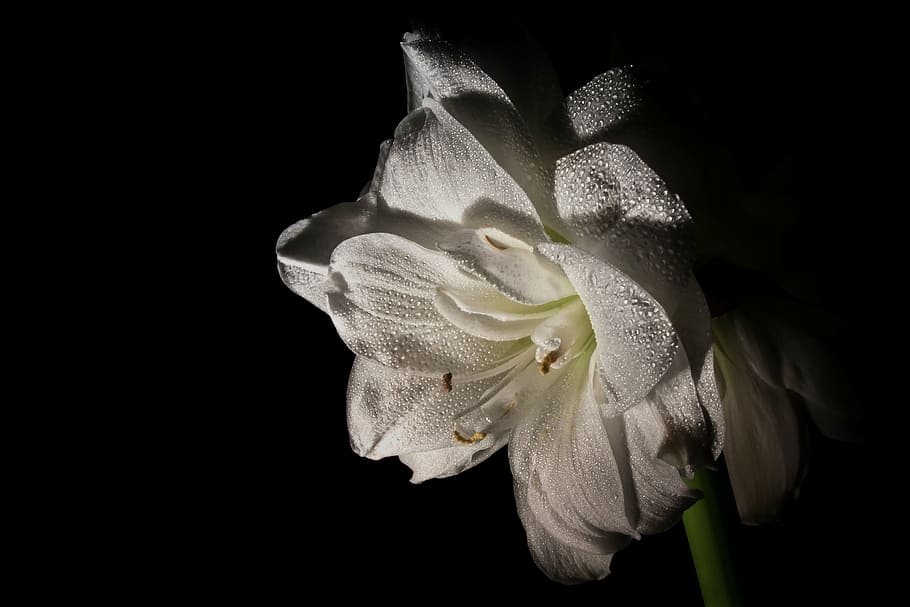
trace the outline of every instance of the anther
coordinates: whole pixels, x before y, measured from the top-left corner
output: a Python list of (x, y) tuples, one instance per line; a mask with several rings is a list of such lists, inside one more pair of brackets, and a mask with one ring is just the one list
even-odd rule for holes
[(547, 353), (539, 363), (538, 368), (541, 375), (546, 375), (550, 371), (550, 367), (552, 363), (558, 359), (558, 355), (556, 351), (552, 351)]
[(504, 250), (508, 249), (508, 247), (499, 243), (495, 241), (485, 234), (484, 238), (490, 245), (496, 249), (500, 250)]
[(465, 445), (472, 445), (476, 443), (486, 437), (486, 433), (482, 432), (475, 432), (470, 438), (466, 438), (461, 435), (457, 430), (453, 430), (453, 434), (455, 441)]

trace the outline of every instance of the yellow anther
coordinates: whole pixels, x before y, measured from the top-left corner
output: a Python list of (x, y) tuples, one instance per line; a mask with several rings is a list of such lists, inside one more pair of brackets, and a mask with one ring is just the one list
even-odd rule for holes
[(481, 432), (475, 432), (470, 438), (466, 438), (461, 435), (456, 429), (453, 432), (454, 439), (458, 442), (465, 445), (472, 445), (485, 438), (487, 433)]
[(538, 368), (541, 375), (546, 375), (550, 370), (551, 364), (557, 360), (558, 356), (557, 352), (553, 351), (548, 353), (544, 356), (542, 361), (539, 363)]

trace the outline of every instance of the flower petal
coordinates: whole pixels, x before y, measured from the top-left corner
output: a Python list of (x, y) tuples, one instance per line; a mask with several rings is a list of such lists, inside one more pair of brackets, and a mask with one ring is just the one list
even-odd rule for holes
[(849, 384), (843, 379), (849, 375), (838, 363), (833, 348), (825, 347), (819, 328), (819, 316), (793, 302), (775, 298), (748, 298), (741, 301), (737, 309), (730, 313), (746, 358), (752, 369), (765, 383), (797, 393), (803, 399), (812, 418), (821, 431), (830, 437), (843, 440), (855, 440), (862, 434), (863, 422), (861, 411), (855, 410), (855, 396)]
[(679, 197), (669, 191), (666, 185), (632, 150), (624, 146), (599, 143), (584, 148), (558, 160), (556, 172), (556, 204), (565, 234), (573, 244), (602, 258), (620, 269), (662, 301), (671, 298), (675, 290), (688, 282), (694, 259), (694, 235), (691, 217)]
[(801, 425), (791, 396), (785, 389), (775, 387), (765, 382), (751, 368), (731, 318), (725, 316), (713, 319), (717, 341), (716, 357), (723, 374), (725, 388), (723, 396), (726, 429), (725, 456), (735, 497), (741, 520), (748, 524), (760, 524), (777, 520), (784, 505), (797, 494), (803, 475), (806, 462), (801, 451)]
[(552, 137), (549, 120), (563, 106), (563, 97), (558, 77), (545, 51), (528, 31), (514, 19), (485, 19), (481, 22), (471, 18), (466, 36), (455, 38), (447, 30), (444, 37), (466, 52), (480, 68), (499, 84), (518, 111), (539, 146), (547, 144)]
[(523, 190), (490, 156), (472, 135), (433, 99), (426, 99), (423, 107), (415, 110), (398, 125), (379, 189), (389, 208), (428, 219), (475, 227), (494, 226), (531, 243), (547, 239), (534, 207)]
[(678, 521), (686, 509), (694, 503), (699, 494), (684, 483), (676, 467), (660, 457), (669, 441), (668, 430), (663, 413), (657, 410), (651, 401), (644, 401), (623, 414), (622, 418), (607, 419), (618, 429), (611, 434), (611, 445), (624, 445), (628, 452), (617, 456), (617, 461), (624, 461), (629, 468), (629, 474), (623, 474), (627, 505), (634, 506), (635, 515), (633, 519), (637, 532), (644, 534), (653, 534), (665, 531)]
[(476, 405), (486, 390), (495, 385), (499, 378), (493, 377), (466, 383), (452, 382), (450, 390), (445, 387), (441, 378), (422, 377), (386, 367), (369, 359), (357, 356), (351, 372), (347, 397), (347, 419), (352, 448), (359, 455), (373, 459), (444, 449), (453, 447), (467, 454), (469, 458), (441, 458), (451, 463), (469, 461), (504, 437), (508, 437), (508, 431), (500, 436), (490, 435), (470, 446), (461, 444), (453, 436), (456, 417)]
[[(711, 359), (710, 316), (702, 293), (691, 271), (694, 255), (691, 218), (682, 203), (634, 152), (622, 146), (601, 143), (589, 146), (560, 160), (557, 170), (557, 203), (568, 230), (579, 246), (607, 260), (645, 288), (667, 311), (679, 335), (695, 386), (695, 392), (710, 430), (711, 453), (716, 457), (721, 452), (723, 441), (723, 426)], [(678, 454), (689, 453), (685, 460), (696, 464), (702, 439), (698, 438)], [(672, 399), (677, 404), (686, 403), (687, 426), (694, 430), (695, 415), (688, 405), (691, 401), (688, 397)], [(681, 377), (675, 382), (679, 388), (685, 383), (687, 395), (693, 394), (686, 379)]]
[(292, 291), (308, 300), (322, 310), (326, 311), (325, 295), (327, 286), (325, 280), (331, 255), (339, 243), (351, 237), (370, 231), (375, 219), (374, 207), (367, 203), (355, 202), (336, 205), (313, 215), (290, 226), (281, 234), (276, 245), (279, 273), (283, 281)]
[(402, 43), (408, 80), (409, 109), (416, 109), (429, 98), (436, 100), (470, 132), (499, 164), (518, 182), (536, 204), (549, 199), (546, 174), (542, 170), (543, 164), (527, 127), (512, 102), (498, 84), (478, 67), (471, 58), (445, 41), (427, 37), (421, 34), (408, 34)]
[(347, 240), (337, 247), (332, 257), (329, 278), (333, 285), (328, 295), (328, 308), (340, 336), (354, 352), (393, 368), (406, 369), (416, 374), (440, 378), (447, 373), (458, 375), (479, 373), (503, 364), (529, 344), (529, 340), (492, 342), (466, 333), (452, 324), (436, 310), (435, 299), (438, 287), (468, 292), (493, 292), (491, 287), (459, 271), (457, 266), (442, 253), (431, 251), (403, 238), (389, 234), (367, 234)]
[(437, 242), (437, 247), (458, 263), (463, 270), (487, 281), (507, 297), (518, 303), (529, 305), (541, 305), (575, 295), (574, 290), (559, 268), (534, 253), (533, 249), (526, 244), (491, 230), (459, 230)]
[(603, 382), (609, 415), (621, 412), (637, 404), (650, 392), (671, 366), (678, 346), (677, 335), (663, 308), (652, 296), (634, 281), (613, 266), (573, 246), (552, 243), (538, 245), (536, 250), (562, 268), (586, 307), (596, 337), (599, 374)]
[(689, 282), (683, 287), (677, 290), (672, 301), (662, 303), (665, 307), (672, 306), (670, 317), (679, 336), (681, 346), (685, 353), (695, 386), (696, 393), (708, 431), (708, 442), (712, 459), (717, 459), (722, 452), (724, 440), (724, 423), (722, 406), (715, 377), (713, 347), (710, 312), (703, 293), (694, 275), (690, 275)]
[(696, 467), (714, 459), (711, 454), (711, 436), (692, 376), (685, 350), (678, 347), (671, 366), (646, 399), (658, 416), (665, 431), (660, 447), (654, 455), (671, 464), (676, 468), (690, 472)]
[(366, 184), (361, 193), (361, 197), (368, 192), (378, 192), (380, 188), (392, 142), (392, 140), (386, 140), (380, 144), (380, 151), (371, 181)]
[(375, 232), (395, 233), (426, 246), (431, 246), (440, 235), (453, 229), (438, 222), (432, 222), (415, 215), (401, 213), (378, 204), (376, 193), (382, 181), (391, 141), (386, 141), (380, 147), (380, 152), (372, 181), (365, 188), (357, 202), (339, 204), (319, 212), (288, 227), (279, 237), (276, 246), (279, 273), (284, 283), (293, 291), (327, 312), (325, 295), (329, 285), (325, 280), (332, 252), (343, 241), (354, 236)]
[(520, 424), (514, 429), (509, 452), (516, 493), (522, 518), (531, 517), (555, 538), (573, 549), (600, 554), (609, 554), (614, 549), (608, 534), (621, 533), (632, 536), (637, 535), (628, 518), (620, 473), (604, 425), (602, 412), (592, 395), (588, 354), (585, 358), (547, 376), (548, 384), (540, 392), (536, 403), (521, 403), (517, 407), (530, 407), (536, 413), (529, 423)]
[(631, 540), (630, 536), (614, 533), (604, 534), (599, 552), (590, 552), (574, 548), (556, 537), (542, 524), (537, 519), (532, 511), (525, 506), (524, 497), (515, 490), (519, 514), (526, 532), (528, 545), (534, 562), (548, 578), (559, 583), (572, 585), (605, 578), (610, 572), (610, 565), (613, 554), (628, 545)]
[[(528, 337), (534, 329), (550, 312), (538, 312), (507, 319), (501, 319), (499, 314), (467, 309), (455, 294), (444, 289), (438, 289), (435, 301), (438, 311), (455, 326), (472, 335), (495, 341), (511, 340)], [(529, 310), (535, 309), (529, 306)]]
[(667, 429), (662, 416), (649, 401), (644, 401), (620, 416), (607, 417), (596, 396), (595, 361), (589, 353), (563, 369), (551, 372), (538, 403), (533, 408), (537, 415), (514, 429), (509, 451), (519, 510), (535, 560), (548, 576), (566, 584), (602, 577), (608, 573), (609, 556), (641, 533), (655, 533), (669, 528), (696, 499), (697, 493), (686, 486), (675, 467), (659, 459), (658, 454), (667, 442)]
[(541, 395), (552, 389), (552, 385), (559, 375), (545, 375), (540, 373), (534, 358), (534, 350), (529, 347), (526, 352), (515, 358), (515, 363), (507, 373), (503, 375), (498, 383), (490, 387), (480, 398), (476, 407), (468, 409), (455, 420), (455, 428), (462, 437), (473, 436), (477, 433), (486, 434), (507, 432), (529, 419), (533, 419), (541, 402)]
[(621, 126), (633, 116), (642, 103), (641, 96), (642, 81), (634, 68), (627, 66), (612, 69), (596, 77), (592, 81), (570, 94), (565, 101), (565, 107), (569, 118), (569, 122), (578, 140), (585, 144), (604, 139), (608, 132)]
[(412, 483), (418, 484), (430, 479), (451, 477), (469, 469), (484, 461), (508, 443), (511, 434), (507, 432), (497, 436), (492, 443), (482, 441), (472, 445), (461, 445), (428, 451), (403, 454), (398, 458), (413, 471), (411, 480)]

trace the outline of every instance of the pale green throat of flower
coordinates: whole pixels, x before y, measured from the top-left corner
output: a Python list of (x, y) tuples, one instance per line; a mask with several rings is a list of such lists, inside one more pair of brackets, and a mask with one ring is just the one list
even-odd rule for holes
[[(505, 372), (503, 379), (484, 393), (474, 414), (456, 420), (453, 436), (455, 442), (464, 445), (472, 445), (484, 439), (490, 433), (512, 426), (510, 418), (524, 403), (538, 401), (535, 397), (548, 384), (556, 379), (560, 370), (571, 364), (589, 365), (596, 346), (596, 340), (590, 319), (584, 305), (578, 295), (574, 294), (539, 306), (525, 306), (527, 314), (514, 314), (517, 323), (520, 316), (529, 328), (525, 345), (505, 364), (494, 370), (457, 376), (447, 372), (442, 378), (442, 390), (447, 393), (457, 388), (458, 383), (466, 383), (490, 376), (492, 372)], [(485, 241), (494, 249), (505, 250), (510, 247), (485, 234)], [(569, 242), (556, 232), (547, 228), (548, 235), (556, 241)], [(475, 312), (492, 316), (501, 315), (503, 311), (476, 309)], [(459, 324), (457, 318), (450, 318), (455, 324)]]

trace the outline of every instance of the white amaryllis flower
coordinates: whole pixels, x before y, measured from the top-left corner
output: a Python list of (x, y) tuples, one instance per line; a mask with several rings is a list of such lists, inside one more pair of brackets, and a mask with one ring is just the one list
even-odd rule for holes
[(833, 355), (823, 347), (817, 330), (813, 330), (818, 321), (794, 302), (769, 297), (744, 299), (734, 310), (714, 319), (717, 359), (724, 385), (722, 389), (726, 427), (724, 454), (740, 518), (746, 524), (760, 524), (778, 520), (785, 505), (797, 496), (805, 472), (807, 443), (805, 413), (826, 436), (842, 440), (851, 440), (860, 436), (859, 417), (851, 408), (851, 391)]
[[(458, 474), (508, 444), (518, 510), (536, 563), (552, 578), (567, 584), (606, 576), (612, 555), (632, 538), (666, 529), (696, 497), (679, 474), (720, 454), (723, 425), (714, 380), (708, 309), (691, 272), (694, 254), (691, 218), (683, 204), (631, 149), (603, 141), (634, 107), (634, 87), (628, 70), (607, 71), (556, 107), (560, 136), (549, 139), (537, 86), (527, 86), (513, 98), (466, 53), (438, 39), (409, 34), (404, 41), (411, 111), (382, 148), (374, 177), (359, 201), (334, 206), (286, 229), (277, 245), (280, 274), (290, 288), (329, 314), (343, 340), (357, 354), (348, 389), (348, 420), (353, 449), (370, 459), (397, 456), (414, 471), (413, 482)], [(567, 152), (554, 163), (545, 161), (561, 147)]]

